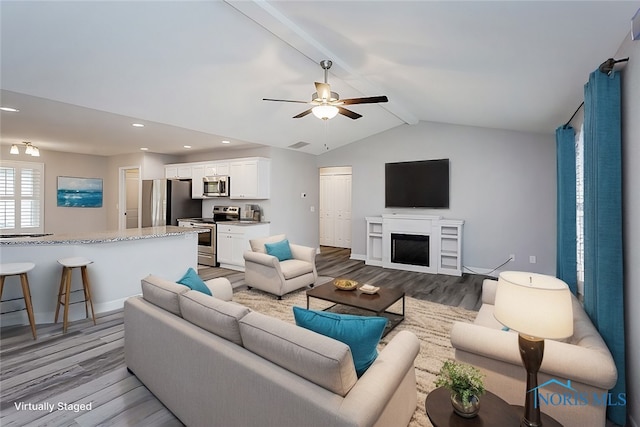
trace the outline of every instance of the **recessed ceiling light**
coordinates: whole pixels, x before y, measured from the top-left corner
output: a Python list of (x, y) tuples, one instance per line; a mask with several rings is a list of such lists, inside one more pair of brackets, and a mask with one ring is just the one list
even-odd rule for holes
[(228, 140), (227, 140), (220, 141), (224, 144), (228, 144), (232, 143)]
[(145, 126), (144, 124), (138, 123), (133, 123), (132, 125), (133, 127), (137, 127), (141, 128)]
[(19, 110), (15, 108), (9, 107), (0, 107), (0, 110), (7, 112), (18, 112)]
[(147, 151), (150, 149), (146, 147), (141, 147), (140, 150), (143, 151)]
[(186, 149), (189, 149), (193, 147), (189, 145), (188, 145), (186, 145), (182, 146)]

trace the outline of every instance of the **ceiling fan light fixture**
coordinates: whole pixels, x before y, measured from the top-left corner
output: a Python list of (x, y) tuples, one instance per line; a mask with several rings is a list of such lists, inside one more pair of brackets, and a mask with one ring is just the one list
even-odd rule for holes
[(339, 114), (354, 120), (362, 117), (362, 115), (343, 107), (344, 105), (363, 104), (371, 104), (385, 102), (389, 101), (386, 96), (373, 96), (367, 97), (349, 98), (341, 100), (338, 93), (331, 91), (331, 87), (328, 81), (328, 70), (332, 65), (332, 61), (328, 60), (324, 60), (319, 63), (324, 71), (324, 82), (314, 82), (316, 90), (311, 97), (311, 102), (283, 99), (263, 98), (264, 101), (289, 102), (294, 103), (310, 104), (316, 105), (292, 117), (296, 119), (304, 117), (312, 113), (316, 117), (325, 121), (334, 117)]
[(312, 98), (312, 103), (330, 103), (337, 102), (339, 99), (339, 94), (335, 92), (331, 91), (330, 94), (329, 98), (326, 97), (326, 93), (321, 95), (317, 92), (314, 93), (311, 98)]
[(17, 145), (15, 144), (11, 145), (10, 154), (16, 155), (19, 154), (19, 150)]
[(326, 105), (319, 105), (312, 108), (312, 112), (314, 116), (320, 119), (324, 120), (328, 120), (333, 118), (337, 115), (339, 111), (336, 106)]

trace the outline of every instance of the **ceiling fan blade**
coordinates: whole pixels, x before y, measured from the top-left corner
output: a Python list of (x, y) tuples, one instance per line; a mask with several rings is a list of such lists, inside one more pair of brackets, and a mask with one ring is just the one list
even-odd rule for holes
[(263, 98), (264, 101), (270, 101), (281, 102), (300, 103), (308, 104), (308, 102), (306, 101), (288, 100), (277, 99)]
[(318, 98), (328, 100), (332, 99), (331, 98), (331, 88), (329, 84), (325, 83), (315, 82), (316, 91), (318, 95)]
[(379, 103), (388, 102), (388, 98), (385, 96), (375, 96), (371, 97), (354, 98), (348, 99), (343, 99), (339, 101), (342, 105), (364, 104), (371, 103)]
[(339, 106), (337, 106), (339, 113), (352, 119), (354, 119), (354, 120), (359, 118), (363, 116), (353, 111), (352, 111)]
[(312, 112), (312, 109), (309, 109), (295, 116), (292, 117), (294, 118), (300, 118), (304, 117)]

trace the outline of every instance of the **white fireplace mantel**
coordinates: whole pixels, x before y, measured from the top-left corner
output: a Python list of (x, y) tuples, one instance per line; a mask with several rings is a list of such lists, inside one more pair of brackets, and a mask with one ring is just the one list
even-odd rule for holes
[[(462, 237), (462, 227), (465, 221), (452, 219), (445, 219), (441, 216), (427, 215), (395, 214), (385, 214), (380, 217), (367, 217), (367, 256), (366, 263), (370, 265), (380, 265), (387, 268), (436, 274), (461, 275), (462, 271), (461, 249)], [(422, 236), (429, 236), (429, 266), (404, 264), (393, 262), (391, 254), (391, 233)]]

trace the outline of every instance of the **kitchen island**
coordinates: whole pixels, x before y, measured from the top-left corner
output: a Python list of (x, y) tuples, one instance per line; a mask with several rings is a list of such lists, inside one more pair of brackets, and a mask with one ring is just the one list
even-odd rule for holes
[[(127, 298), (141, 293), (140, 280), (151, 273), (170, 280), (179, 280), (189, 267), (197, 269), (197, 235), (200, 229), (166, 226), (121, 230), (68, 234), (56, 234), (39, 237), (0, 238), (0, 259), (2, 263), (21, 262), (33, 262), (37, 266), (28, 273), (36, 324), (53, 323), (62, 268), (56, 260), (69, 257), (86, 257), (93, 261), (87, 268), (96, 313), (119, 309)], [(26, 311), (3, 314), (2, 325), (28, 324)], [(3, 300), (22, 296), (19, 284), (13, 282), (14, 278), (8, 278), (5, 284)], [(69, 314), (69, 320), (85, 319), (84, 304), (71, 304)], [(19, 309), (24, 306), (22, 300), (3, 303), (3, 312)], [(81, 289), (80, 273), (74, 271), (72, 290)], [(82, 297), (81, 292), (70, 295), (72, 302)]]

